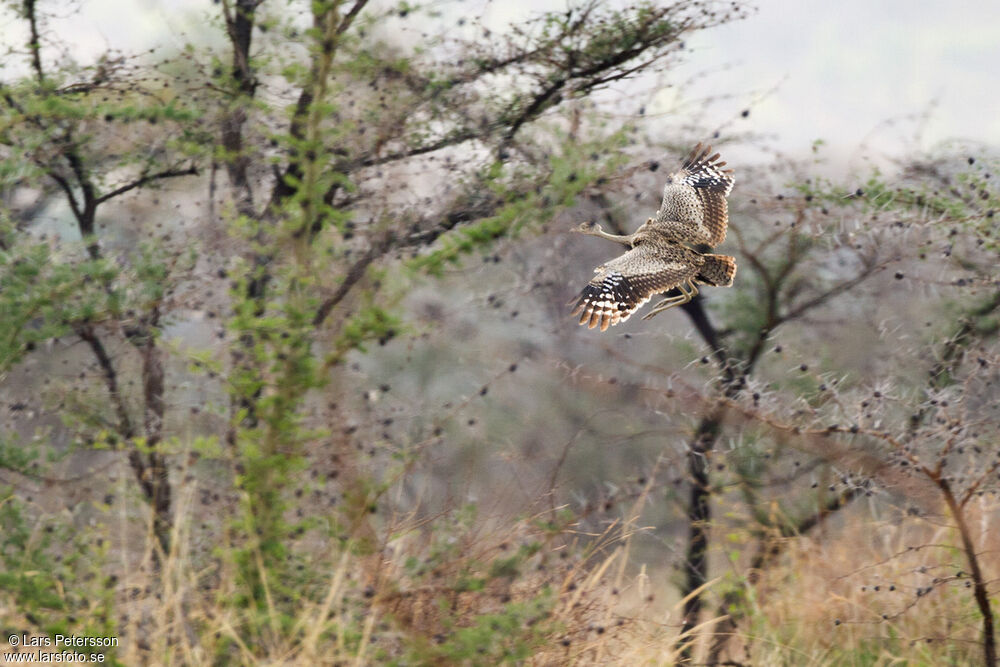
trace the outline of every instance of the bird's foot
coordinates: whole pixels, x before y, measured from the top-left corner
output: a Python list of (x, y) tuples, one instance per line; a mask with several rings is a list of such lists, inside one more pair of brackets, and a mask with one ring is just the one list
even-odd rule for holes
[(648, 320), (663, 311), (690, 302), (698, 293), (698, 289), (694, 282), (689, 282), (686, 284), (683, 283), (677, 286), (677, 290), (680, 291), (680, 294), (664, 299), (641, 319)]
[(660, 313), (671, 308), (679, 306), (691, 300), (687, 295), (681, 295), (679, 296), (666, 299), (657, 304), (653, 309), (642, 317), (643, 320), (648, 320)]

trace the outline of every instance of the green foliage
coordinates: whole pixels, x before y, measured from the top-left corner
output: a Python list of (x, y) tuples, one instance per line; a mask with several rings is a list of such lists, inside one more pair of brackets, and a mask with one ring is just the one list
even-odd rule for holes
[(43, 341), (66, 334), (74, 323), (94, 323), (107, 317), (110, 296), (100, 287), (113, 281), (117, 274), (115, 268), (104, 260), (68, 262), (54, 254), (49, 244), (22, 239), (5, 250), (0, 250), (0, 308), (5, 315), (0, 320), (0, 371), (10, 368)]
[[(105, 70), (106, 80), (56, 88), (51, 80), (42, 87), (28, 81), (4, 86), (7, 104), (0, 105), (0, 144), (17, 149), (6, 156), (0, 172), (0, 185), (21, 183), (25, 177), (36, 178), (56, 174), (65, 180), (76, 174), (92, 179), (92, 185), (111, 189), (120, 185), (112, 177), (112, 170), (137, 168), (146, 176), (167, 165), (175, 166), (183, 158), (202, 155), (209, 143), (200, 110), (164, 87), (160, 77), (151, 77), (141, 85), (118, 77), (131, 70), (125, 63), (116, 63), (124, 72), (113, 66)], [(162, 128), (161, 145), (155, 148), (143, 142), (142, 135), (148, 128)], [(120, 145), (110, 152), (104, 147), (110, 133)], [(94, 161), (93, 171), (82, 166), (82, 155)], [(146, 187), (156, 187), (156, 181), (152, 179)], [(53, 143), (60, 148), (53, 152)]]
[(7, 487), (0, 496), (0, 518), (5, 528), (0, 543), (0, 555), (5, 563), (4, 571), (0, 573), (0, 588), (12, 595), (20, 608), (37, 618), (39, 613), (44, 610), (62, 611), (65, 607), (63, 599), (56, 594), (57, 587), (54, 575), (56, 568), (48, 552), (52, 539), (53, 530), (35, 532), (25, 514), (21, 503)]
[[(662, 18), (653, 3), (641, 3), (631, 11), (612, 11), (606, 16), (602, 16), (597, 24), (601, 28), (586, 36), (580, 51), (583, 57), (577, 65), (582, 68), (593, 66), (611, 59), (620, 58), (622, 53), (627, 53), (648, 43), (670, 43), (679, 29), (670, 18)], [(565, 27), (578, 18), (568, 15)]]
[(423, 647), (415, 652), (413, 658), (419, 661), (437, 661), (444, 659), (476, 665), (489, 665), (518, 663), (530, 657), (555, 630), (546, 621), (553, 602), (552, 591), (544, 591), (537, 599), (526, 602), (507, 603), (499, 613), (478, 615), (470, 627), (457, 628), (442, 644)]
[[(7, 620), (0, 630), (4, 634), (40, 634), (54, 638), (56, 634), (98, 637), (116, 636), (113, 598), (114, 578), (108, 578), (100, 573), (105, 554), (105, 550), (94, 548), (86, 533), (78, 533), (57, 519), (45, 520), (34, 519), (25, 504), (7, 488), (0, 488), (0, 523), (4, 528), (0, 535), (0, 605), (17, 609), (17, 615)], [(106, 664), (119, 665), (113, 648), (94, 648), (108, 658)]]
[[(288, 501), (286, 490), (294, 477), (306, 468), (303, 445), (317, 437), (317, 432), (302, 425), (302, 402), (309, 391), (323, 385), (322, 369), (312, 351), (314, 331), (310, 321), (311, 311), (297, 289), (285, 299), (277, 301), (275, 310), (260, 312), (259, 303), (244, 290), (234, 289), (234, 314), (228, 329), (236, 336), (253, 344), (247, 346), (249, 353), (230, 375), (230, 390), (233, 402), (253, 407), (252, 415), (245, 409), (236, 414), (233, 434), (235, 461), (239, 473), (235, 481), (243, 494), (243, 515), (238, 524), (247, 543), (235, 552), (235, 559), (250, 587), (247, 597), (261, 609), (265, 609), (269, 585), (292, 605), (298, 597), (289, 594), (295, 590), (287, 546), (291, 535), (299, 526), (284, 519)], [(283, 287), (294, 289), (294, 280), (278, 279), (272, 284), (277, 298)], [(249, 278), (246, 274), (236, 285), (245, 285)]]
[(485, 556), (470, 553), (470, 545), (483, 549), (476, 535), (478, 507), (468, 504), (448, 514), (447, 521), (435, 521), (433, 538), (426, 553), (408, 558), (405, 564), (407, 578), (415, 591), (434, 590), (440, 630), (431, 643), (414, 636), (403, 661), (395, 664), (425, 664), (446, 661), (477, 665), (500, 664), (522, 661), (532, 655), (548, 637), (560, 630), (560, 624), (551, 613), (558, 599), (547, 583), (532, 589), (527, 599), (512, 600), (510, 594), (500, 597), (505, 600), (500, 606), (492, 602), (497, 596), (496, 590), (509, 590), (514, 583), (528, 581), (544, 544), (527, 538), (512, 550), (505, 539), (498, 548), (481, 550)]
[(994, 220), (1000, 208), (1000, 195), (990, 177), (1000, 165), (988, 159), (979, 161), (970, 158), (959, 168), (945, 172), (931, 162), (913, 165), (909, 178), (889, 178), (875, 167), (862, 183), (853, 188), (836, 183), (829, 179), (815, 178), (792, 186), (811, 202), (831, 208), (857, 208), (868, 213), (888, 213), (902, 217), (913, 216), (923, 220), (945, 219), (950, 224), (963, 226), (980, 237), (982, 245), (989, 249), (996, 249), (1000, 240)]
[[(71, 340), (66, 372), (43, 417), (63, 420), (65, 438), (120, 457), (146, 504), (121, 508), (122, 535), (99, 523), (93, 530), (131, 565), (138, 558), (148, 592), (121, 614), (142, 610), (138, 630), (164, 646), (142, 656), (153, 663), (370, 662), (373, 636), (388, 619), (394, 595), (427, 593), (441, 632), (432, 640), (398, 617), (393, 646), (380, 648), (382, 662), (492, 664), (525, 662), (563, 632), (554, 575), (540, 574), (555, 541), (562, 555), (592, 557), (599, 547), (574, 547), (588, 529), (566, 508), (531, 520), (537, 535), (485, 546), (474, 504), (429, 517), (391, 497), (417, 463), (439, 464), (418, 417), (404, 436), (380, 435), (369, 407), (359, 408), (351, 367), (372, 363), (381, 346), (410, 331), (400, 305), (415, 272), (439, 277), (471, 256), (536, 231), (623, 172), (632, 128), (607, 128), (598, 116), (581, 118), (589, 94), (642, 72), (679, 49), (681, 35), (740, 15), (737, 8), (645, 2), (621, 9), (589, 1), (468, 44), (434, 37), (414, 48), (379, 41), (389, 24), (423, 8), (403, 2), (391, 10), (370, 10), (354, 25), (341, 2), (222, 4), (214, 25), (231, 43), (188, 48), (158, 69), (112, 54), (90, 67), (58, 64), (0, 89), (0, 190), (38, 193), (40, 210), (58, 200), (72, 231), (43, 244), (29, 233), (36, 211), (0, 229), (0, 376), (56, 337)], [(23, 506), (12, 496), (0, 500), (4, 568), (0, 585), (40, 628), (113, 635), (120, 624), (112, 602), (132, 595), (114, 584), (110, 546), (73, 540), (70, 522), (54, 520), (51, 534), (28, 521)], [(756, 332), (774, 325), (763, 279), (741, 283), (756, 299), (730, 299), (718, 312), (730, 321), (731, 350), (746, 355)], [(791, 235), (789, 244), (761, 259), (764, 269), (777, 275), (815, 248), (807, 235)], [(33, 473), (37, 451), (1, 433), (0, 468)], [(183, 500), (197, 491), (233, 499), (226, 512), (186, 515)], [(389, 531), (428, 532), (430, 546), (391, 554)], [(204, 208), (196, 230), (172, 228), (188, 196)], [(754, 450), (738, 469), (747, 485), (763, 484), (764, 458)], [(330, 474), (333, 504), (313, 508), (309, 493), (319, 473)], [(148, 553), (130, 541), (150, 513), (156, 535)], [(164, 204), (149, 191), (198, 167), (205, 180), (175, 180)], [(203, 469), (183, 469), (178, 451), (210, 458)], [(441, 169), (441, 188), (409, 177), (426, 169)], [(204, 350), (185, 349), (190, 332), (212, 336)], [(891, 193), (870, 182), (872, 205), (884, 206)], [(225, 295), (208, 285), (216, 276), (230, 283)], [(559, 116), (566, 101), (574, 102), (573, 118)], [(207, 313), (213, 324), (198, 322), (190, 313)], [(220, 218), (230, 223), (228, 239), (217, 227)], [(359, 420), (364, 436), (347, 437)]]
[(0, 468), (19, 472), (23, 474), (37, 467), (40, 456), (39, 446), (42, 440), (37, 439), (27, 446), (15, 436), (0, 433)]
[(521, 545), (518, 549), (517, 553), (505, 558), (500, 558), (490, 564), (490, 577), (495, 578), (499, 577), (510, 578), (515, 578), (521, 573), (520, 569), (526, 560), (535, 554), (540, 550), (542, 545), (536, 542)]
[(409, 262), (409, 269), (440, 277), (448, 266), (458, 266), (466, 255), (489, 248), (499, 239), (515, 239), (526, 229), (536, 229), (547, 222), (557, 213), (574, 204), (581, 192), (597, 183), (603, 182), (620, 163), (621, 157), (615, 157), (614, 149), (621, 146), (625, 134), (623, 130), (607, 138), (576, 144), (563, 143), (561, 153), (549, 157), (546, 181), (539, 187), (527, 182), (524, 175), (500, 162), (492, 163), (477, 175), (477, 180), (488, 189), (494, 201), (500, 202), (494, 214), (458, 228), (442, 236), (434, 248)]
[(325, 362), (329, 365), (338, 363), (351, 351), (367, 352), (366, 343), (375, 339), (382, 346), (400, 333), (402, 324), (399, 318), (383, 308), (369, 301), (360, 307), (357, 313), (353, 315), (345, 322), (337, 339), (334, 344), (332, 353)]

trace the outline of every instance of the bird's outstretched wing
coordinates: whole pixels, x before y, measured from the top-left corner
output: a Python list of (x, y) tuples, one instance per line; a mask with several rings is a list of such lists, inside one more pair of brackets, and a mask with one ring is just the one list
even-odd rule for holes
[(699, 254), (679, 246), (667, 247), (657, 244), (640, 244), (617, 258), (609, 261), (595, 269), (595, 276), (582, 291), (574, 302), (573, 316), (580, 315), (580, 324), (593, 328), (600, 326), (601, 331), (626, 320), (655, 294), (665, 292), (697, 276), (701, 263)]
[(654, 221), (658, 229), (671, 238), (684, 243), (706, 244), (713, 247), (725, 240), (728, 223), (728, 208), (726, 198), (734, 187), (733, 169), (723, 169), (727, 162), (719, 161), (720, 154), (711, 154), (711, 147), (699, 143), (683, 162), (681, 169), (670, 175), (664, 188), (662, 201)]

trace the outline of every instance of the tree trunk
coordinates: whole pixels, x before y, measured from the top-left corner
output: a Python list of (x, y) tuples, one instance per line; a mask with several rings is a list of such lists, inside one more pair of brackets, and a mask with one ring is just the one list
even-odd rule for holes
[[(682, 633), (686, 633), (698, 624), (702, 603), (701, 594), (692, 594), (707, 582), (708, 570), (708, 550), (711, 515), (710, 496), (710, 469), (708, 455), (718, 437), (722, 415), (721, 406), (702, 419), (690, 445), (687, 456), (691, 487), (687, 514), (689, 526), (689, 542), (684, 563), (685, 573), (684, 589), (680, 592), (687, 600), (684, 605)], [(690, 662), (693, 643), (691, 637), (685, 637), (682, 641), (683, 645), (681, 662)]]

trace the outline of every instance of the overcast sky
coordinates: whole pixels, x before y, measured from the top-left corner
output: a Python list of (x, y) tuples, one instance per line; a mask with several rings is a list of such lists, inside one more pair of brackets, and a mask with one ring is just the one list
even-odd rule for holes
[[(814, 139), (824, 139), (838, 158), (849, 159), (863, 144), (885, 153), (932, 149), (949, 139), (1000, 145), (1000, 1), (862, 0), (759, 0), (759, 9), (746, 20), (690, 36), (687, 65), (670, 79), (679, 82), (704, 71), (682, 94), (693, 98), (728, 93), (731, 97), (711, 107), (720, 124), (737, 117), (742, 108), (751, 108), (751, 115), (730, 125), (735, 130), (745, 130), (769, 136), (778, 149), (803, 154)], [(97, 54), (110, 45), (127, 51), (148, 48), (152, 44), (180, 46), (186, 39), (177, 33), (205, 30), (203, 17), (219, 8), (208, 0), (83, 0), (82, 12), (51, 28), (60, 35), (74, 34), (81, 53)], [(492, 23), (509, 13), (538, 11), (539, 6), (565, 7), (565, 1), (517, 1), (491, 3)], [(13, 38), (9, 16), (0, 25), (5, 40)], [(456, 7), (476, 7), (470, 1)]]
[(704, 79), (701, 94), (727, 89), (756, 102), (744, 128), (773, 135), (780, 146), (795, 153), (821, 138), (847, 155), (865, 142), (880, 151), (930, 150), (949, 140), (1000, 145), (1000, 2), (993, 0), (947, 2), (924, 0), (760, 0), (758, 12), (745, 21), (698, 33), (689, 42), (695, 50), (687, 65), (715, 73)]

